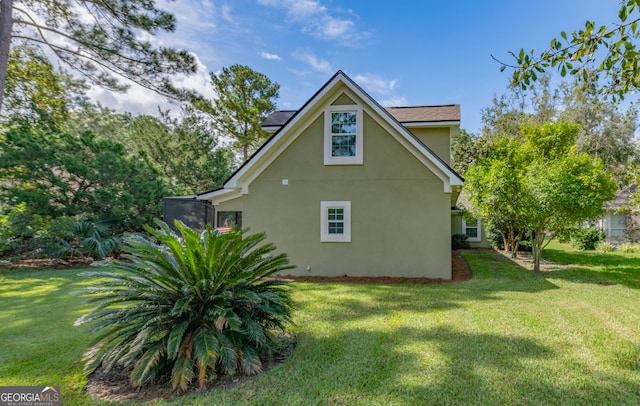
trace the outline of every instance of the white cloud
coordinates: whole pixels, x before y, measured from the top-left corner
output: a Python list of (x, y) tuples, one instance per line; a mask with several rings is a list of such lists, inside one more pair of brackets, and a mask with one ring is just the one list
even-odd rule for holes
[(395, 80), (385, 80), (374, 74), (368, 73), (354, 75), (353, 80), (355, 81), (366, 90), (370, 92), (383, 95), (387, 95), (391, 93), (394, 89), (396, 85), (397, 81)]
[[(93, 85), (87, 93), (89, 97), (118, 112), (129, 112), (133, 114), (141, 114), (156, 115), (159, 108), (163, 110), (170, 110), (174, 113), (180, 112), (180, 103), (170, 100), (159, 95), (155, 92), (127, 80), (121, 79), (123, 83), (125, 83), (131, 87), (124, 93), (113, 92), (98, 86)], [(210, 84), (210, 77), (206, 67), (196, 56), (198, 67), (198, 72), (193, 75), (189, 75), (179, 74), (172, 77), (173, 85), (179, 88), (195, 90), (207, 98), (212, 99), (216, 98), (213, 88)]]
[(294, 58), (302, 61), (310, 65), (314, 69), (319, 72), (324, 73), (334, 73), (334, 69), (329, 62), (318, 57), (314, 54), (310, 52), (299, 52), (292, 54)]
[(232, 11), (232, 6), (231, 6), (227, 4), (223, 4), (220, 10), (221, 16), (225, 21), (230, 22), (234, 22), (234, 19), (231, 13)]
[(285, 9), (289, 18), (294, 21), (302, 25), (302, 31), (311, 33), (314, 37), (327, 40), (335, 40), (346, 45), (353, 45), (370, 36), (368, 32), (359, 30), (355, 22), (352, 18), (335, 17), (334, 13), (321, 3), (315, 0), (258, 0), (259, 4)]
[(403, 96), (398, 96), (396, 97), (392, 97), (392, 98), (379, 101), (380, 104), (384, 107), (390, 107), (407, 106), (408, 104), (408, 100)]
[(260, 52), (260, 56), (265, 59), (270, 60), (275, 60), (279, 61), (283, 59), (279, 56), (279, 55), (266, 52), (262, 51), (264, 52)]

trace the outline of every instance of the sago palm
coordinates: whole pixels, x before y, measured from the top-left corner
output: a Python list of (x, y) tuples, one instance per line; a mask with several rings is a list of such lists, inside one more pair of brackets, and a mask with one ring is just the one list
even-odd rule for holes
[(202, 233), (175, 222), (180, 235), (174, 234), (166, 224), (159, 222), (159, 229), (146, 228), (153, 240), (139, 236), (129, 236), (123, 248), (125, 261), (116, 261), (107, 265), (115, 270), (83, 273), (96, 281), (86, 292), (97, 306), (94, 310), (78, 319), (76, 325), (90, 323), (96, 336), (94, 344), (85, 355), (85, 372), (90, 373), (100, 365), (107, 370), (119, 365), (130, 372), (131, 383), (136, 387), (143, 386), (161, 377), (170, 376), (172, 387), (184, 390), (196, 379), (201, 388), (221, 373), (231, 375), (240, 370), (246, 374), (258, 373), (262, 367), (261, 356), (271, 353), (278, 343), (274, 332), (291, 322), (292, 303), (284, 282), (266, 277), (291, 268), (286, 254), (273, 255), (274, 244), (264, 243), (265, 234), (244, 235), (239, 229), (223, 235), (209, 228)]

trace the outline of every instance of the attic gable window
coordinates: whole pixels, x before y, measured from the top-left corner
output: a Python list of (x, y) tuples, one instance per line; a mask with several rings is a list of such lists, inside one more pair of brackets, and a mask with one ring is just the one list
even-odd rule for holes
[(325, 112), (324, 158), (324, 165), (358, 165), (363, 163), (363, 153), (362, 110), (356, 106), (349, 105), (345, 106), (330, 106)]

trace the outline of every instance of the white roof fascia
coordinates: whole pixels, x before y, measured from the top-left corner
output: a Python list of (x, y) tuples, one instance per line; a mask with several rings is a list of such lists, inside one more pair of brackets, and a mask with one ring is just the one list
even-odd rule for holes
[(225, 189), (220, 189), (207, 193), (197, 196), (197, 200), (207, 200), (212, 201), (214, 205), (230, 200), (237, 198), (242, 196), (242, 191), (235, 189), (231, 189), (223, 188)]
[[(280, 143), (287, 132), (287, 129), (292, 127), (302, 120), (308, 112), (316, 107), (317, 102), (327, 95), (334, 87), (337, 82), (347, 83), (342, 79), (344, 74), (339, 74), (334, 77), (332, 81), (323, 87), (322, 91), (316, 94), (314, 98), (305, 104), (304, 108), (297, 112), (295, 116), (276, 134), (274, 138), (270, 140), (271, 145), (258, 151), (249, 164), (242, 168), (231, 177), (224, 185), (227, 188), (232, 188), (243, 187), (246, 189), (245, 185), (240, 186), (238, 181), (246, 174), (266, 155), (270, 153), (273, 148)], [(262, 164), (258, 170), (258, 175), (267, 165)], [(295, 138), (293, 136), (286, 144), (287, 146), (293, 142)], [(278, 153), (268, 160), (269, 165), (279, 153)], [(300, 130), (296, 135), (301, 134)]]
[(426, 127), (446, 127), (459, 126), (461, 121), (455, 120), (450, 121), (434, 121), (412, 122), (401, 122), (402, 125), (407, 128)]
[[(285, 126), (269, 141), (271, 145), (259, 151), (248, 165), (242, 168), (225, 183), (225, 188), (232, 189), (242, 188), (242, 194), (248, 193), (248, 185), (279, 156), (282, 151), (289, 145), (306, 129), (305, 124), (291, 136), (284, 140), (287, 130), (303, 120), (306, 114), (317, 106), (318, 102), (334, 89), (335, 85), (340, 82), (358, 98), (364, 101), (367, 108), (374, 110), (384, 122), (377, 121), (420, 161), (443, 181), (445, 193), (451, 193), (451, 186), (462, 186), (464, 182), (431, 151), (413, 137), (409, 130), (392, 118), (386, 119), (392, 115), (385, 110), (367, 94), (356, 86), (343, 72), (339, 72), (332, 81), (326, 84)], [(306, 120), (308, 125), (320, 116), (324, 111), (320, 109), (317, 114)], [(246, 179), (241, 179), (251, 171), (254, 172)], [(394, 134), (400, 134), (400, 139)], [(396, 131), (389, 131), (391, 127)]]
[[(453, 170), (448, 167), (431, 151), (427, 148), (412, 135), (407, 128), (397, 122), (390, 113), (383, 108), (367, 94), (352, 83), (348, 78), (342, 82), (361, 99), (367, 101), (368, 106), (377, 112), (380, 117), (400, 134), (429, 161), (432, 165), (428, 165), (427, 162), (421, 159), (414, 153), (417, 158), (433, 171), (433, 165), (448, 179), (441, 178), (445, 183), (444, 188), (447, 193), (451, 192), (451, 186), (463, 185), (463, 181)], [(433, 172), (437, 174), (438, 170)], [(394, 133), (389, 131), (392, 135)]]
[(413, 137), (409, 138), (402, 132), (399, 133), (405, 136), (397, 137), (398, 131), (394, 131), (394, 126), (389, 126), (389, 122), (387, 120), (381, 121), (374, 117), (371, 117), (396, 139), (396, 140), (425, 166), (433, 172), (444, 184), (444, 192), (449, 194), (452, 190), (451, 186), (462, 185), (462, 181), (456, 176), (449, 175), (446, 167), (438, 160), (435, 161), (429, 158), (429, 152), (420, 142), (411, 142), (414, 141)]

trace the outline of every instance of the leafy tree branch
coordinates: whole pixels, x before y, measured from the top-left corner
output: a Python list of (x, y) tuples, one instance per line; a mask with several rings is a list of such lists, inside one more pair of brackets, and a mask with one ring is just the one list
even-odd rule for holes
[(0, 109), (2, 104), (11, 39), (27, 41), (52, 50), (58, 59), (94, 83), (112, 90), (121, 91), (127, 88), (118, 78), (125, 78), (168, 97), (178, 97), (179, 93), (171, 86), (170, 75), (178, 73), (193, 74), (198, 70), (194, 55), (184, 50), (156, 46), (151, 40), (142, 39), (163, 32), (172, 32), (176, 29), (174, 15), (156, 8), (155, 1), (139, 0), (122, 1), (116, 0), (0, 0)]
[(502, 72), (508, 68), (513, 70), (512, 83), (525, 89), (538, 79), (539, 74), (551, 68), (557, 70), (564, 78), (567, 74), (578, 77), (584, 82), (597, 83), (602, 79), (606, 79), (606, 84), (601, 88), (601, 92), (612, 95), (614, 99), (622, 99), (626, 95), (638, 89), (640, 82), (640, 68), (638, 64), (640, 57), (640, 51), (637, 46), (637, 41), (640, 36), (638, 25), (640, 18), (636, 16), (640, 11), (640, 0), (624, 0), (618, 12), (619, 23), (609, 26), (603, 25), (596, 27), (595, 21), (586, 21), (583, 29), (574, 31), (569, 34), (563, 31), (558, 38), (553, 38), (548, 49), (540, 53), (534, 51), (526, 52), (523, 48), (517, 53), (510, 52), (516, 63), (505, 63), (492, 55), (493, 59), (500, 63)]

